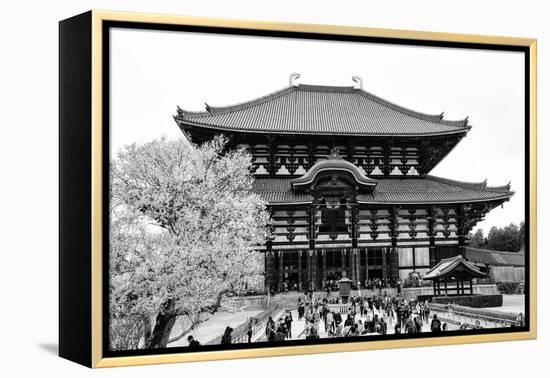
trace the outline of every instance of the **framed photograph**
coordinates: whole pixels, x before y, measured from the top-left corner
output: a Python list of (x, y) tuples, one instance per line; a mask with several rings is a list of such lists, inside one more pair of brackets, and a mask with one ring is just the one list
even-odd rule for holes
[(527, 339), (536, 338), (536, 39), (531, 39), (324, 25), (274, 23), (178, 16), (91, 11), (60, 22), (60, 319), (59, 352), (62, 357), (90, 367), (100, 367)]

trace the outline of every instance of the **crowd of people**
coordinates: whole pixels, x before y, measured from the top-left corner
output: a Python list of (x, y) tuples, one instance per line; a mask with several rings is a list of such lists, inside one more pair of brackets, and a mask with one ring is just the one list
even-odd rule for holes
[[(357, 284), (362, 288), (369, 290), (382, 290), (388, 288), (398, 288), (402, 285), (402, 281), (393, 277), (392, 279), (384, 277), (385, 278), (379, 278), (369, 279)], [(339, 287), (338, 283), (338, 279), (327, 279), (322, 282), (322, 288), (328, 295), (332, 292), (338, 291)], [(300, 286), (297, 281), (290, 280), (286, 280), (282, 282), (281, 290), (284, 292), (293, 291), (297, 291), (301, 290)], [(271, 294), (275, 294), (274, 289), (275, 288), (271, 288)]]
[[(296, 309), (298, 316), (298, 321), (303, 321), (304, 327), (298, 327), (298, 331), (293, 329), (294, 318), (291, 310), (286, 310), (278, 319), (268, 318), (265, 328), (265, 337), (269, 342), (298, 338), (303, 335), (307, 339), (317, 339), (322, 335), (328, 337), (348, 337), (369, 335), (402, 334), (422, 333), (428, 331), (437, 334), (448, 330), (448, 324), (441, 321), (435, 313), (432, 315), (427, 301), (410, 300), (397, 296), (391, 296), (384, 293), (370, 297), (354, 296), (344, 298), (333, 296), (315, 297), (310, 293), (303, 299), (299, 296)], [(221, 340), (221, 344), (232, 344), (232, 328), (227, 326)], [(473, 324), (462, 323), (459, 328), (461, 330), (482, 328), (480, 321), (476, 319)], [(188, 336), (189, 348), (197, 349), (201, 344), (193, 336)], [(512, 326), (521, 327), (525, 325), (525, 317), (521, 312)], [(252, 342), (253, 324), (249, 319), (247, 331), (248, 343)], [(324, 326), (322, 330), (320, 324)]]
[(277, 322), (274, 321), (270, 315), (266, 324), (265, 334), (268, 341), (280, 341), (292, 338), (292, 327), (293, 317), (291, 311), (286, 311), (284, 315), (279, 318)]
[[(418, 333), (423, 331), (423, 325), (429, 323), (431, 332), (440, 332), (447, 329), (446, 323), (442, 323), (434, 313), (430, 324), (430, 310), (427, 302), (411, 301), (396, 296), (392, 297), (385, 293), (371, 297), (348, 297), (345, 306), (347, 310), (344, 314), (339, 311), (343, 304), (340, 298), (332, 297), (316, 298), (306, 302), (299, 298), (297, 308), (299, 320), (305, 319), (304, 331), (307, 338), (319, 338), (319, 325), (322, 321), (327, 337), (344, 337), (374, 334), (384, 334), (391, 333), (388, 329), (392, 326), (394, 334), (409, 333)], [(330, 306), (338, 303), (341, 306)]]

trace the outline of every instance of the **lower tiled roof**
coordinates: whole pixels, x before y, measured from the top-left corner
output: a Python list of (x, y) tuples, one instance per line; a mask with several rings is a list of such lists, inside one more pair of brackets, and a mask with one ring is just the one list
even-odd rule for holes
[(464, 257), (470, 261), (476, 263), (481, 263), (492, 266), (525, 266), (525, 251), (515, 252), (507, 252), (492, 250), (465, 247)]
[[(489, 187), (484, 183), (468, 183), (440, 178), (433, 175), (413, 178), (385, 178), (377, 179), (377, 185), (372, 193), (358, 195), (358, 202), (381, 203), (442, 203), (465, 202), (487, 201), (505, 199), (511, 197), (513, 193), (508, 186), (496, 187)], [(253, 187), (253, 191), (261, 195), (264, 200), (271, 204), (302, 203), (312, 201), (312, 195), (301, 193), (296, 193), (291, 189), (291, 178), (256, 178)]]

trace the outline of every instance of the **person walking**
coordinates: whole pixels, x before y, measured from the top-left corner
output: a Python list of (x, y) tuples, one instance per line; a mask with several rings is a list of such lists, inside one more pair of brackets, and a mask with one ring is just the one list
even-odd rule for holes
[(328, 334), (329, 332), (333, 333), (335, 328), (334, 325), (334, 315), (332, 311), (328, 311), (327, 315), (326, 316), (326, 323), (325, 330)]
[(335, 312), (333, 318), (334, 316), (335, 327), (339, 326), (342, 321), (342, 318), (340, 313), (339, 312)]
[(414, 318), (415, 329), (416, 333), (421, 333), (422, 331), (422, 321), (420, 316)]
[(394, 333), (397, 334), (401, 334), (401, 324), (400, 322), (396, 322), (394, 328)]
[(281, 316), (278, 321), (276, 327), (275, 337), (275, 341), (282, 341), (286, 339), (287, 333), (286, 327), (285, 324), (285, 319)]
[(440, 333), (441, 331), (441, 322), (438, 318), (436, 313), (435, 315), (434, 313), (430, 328), (433, 333)]
[(304, 315), (304, 311), (305, 309), (304, 304), (300, 296), (298, 299), (297, 308), (298, 316), (298, 320), (300, 320), (302, 319)]
[(405, 333), (409, 334), (410, 333), (415, 333), (416, 331), (416, 326), (412, 316), (412, 313), (408, 318), (405, 324)]
[(253, 331), (253, 318), (250, 318), (248, 324), (247, 329), (248, 343), (251, 343)]
[(292, 331), (292, 325), (293, 319), (291, 311), (287, 311), (285, 318), (285, 324), (287, 333), (287, 337), (288, 339), (292, 338), (292, 334), (291, 329)]
[(379, 323), (381, 327), (381, 334), (383, 335), (387, 334), (387, 323), (385, 321), (384, 316), (380, 317)]
[(525, 317), (523, 313), (519, 313), (519, 314), (516, 319), (514, 325), (516, 327), (524, 327), (525, 325)]
[(196, 350), (201, 345), (199, 341), (195, 340), (193, 336), (191, 335), (187, 337), (188, 344), (189, 344), (188, 346), (190, 350)]
[(428, 323), (429, 319), (430, 309), (428, 305), (428, 304), (427, 300), (424, 305), (424, 310), (425, 322)]
[(227, 326), (221, 340), (221, 344), (223, 345), (227, 345), (232, 343), (232, 334), (233, 328), (232, 328), (229, 326)]
[(307, 336), (306, 335), (306, 339), (318, 339), (319, 337), (319, 336), (315, 327), (311, 327)]
[(271, 315), (268, 319), (266, 326), (266, 330), (265, 333), (267, 338), (270, 342), (274, 341), (275, 337), (276, 328), (275, 327), (275, 323), (272, 318)]

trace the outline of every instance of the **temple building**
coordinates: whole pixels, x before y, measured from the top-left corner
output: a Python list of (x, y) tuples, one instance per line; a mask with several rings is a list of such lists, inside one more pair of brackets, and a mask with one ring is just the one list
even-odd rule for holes
[(291, 77), (289, 87), (250, 101), (225, 107), (206, 106), (206, 111), (194, 112), (178, 109), (175, 120), (186, 137), (198, 145), (222, 132), (230, 139), (230, 148), (246, 148), (252, 156), (255, 179), (253, 190), (266, 201), (274, 222), (272, 236), (260, 249), (265, 258), (266, 286), (275, 291), (294, 288), (319, 290), (329, 281), (339, 279), (344, 271), (354, 287), (363, 287), (368, 279), (381, 279), (393, 283), (408, 278), (411, 272), (423, 274), (442, 260), (464, 254), (468, 232), (491, 210), (509, 200), (513, 193), (508, 185), (490, 188), (485, 182), (471, 183), (433, 176), (429, 173), (468, 133), (471, 127), (467, 120), (446, 120), (443, 114), (429, 115), (402, 107), (363, 90), (361, 80), (355, 77), (353, 86), (298, 85), (296, 75)]

